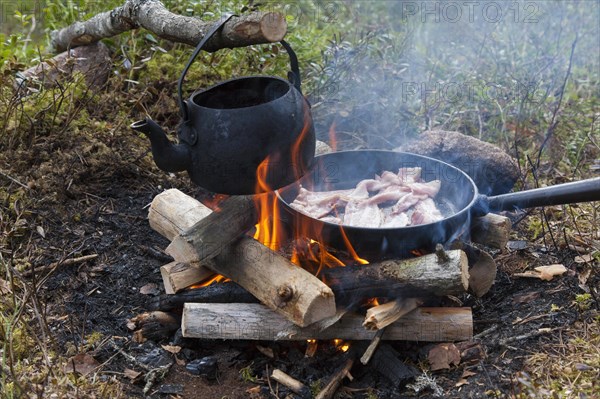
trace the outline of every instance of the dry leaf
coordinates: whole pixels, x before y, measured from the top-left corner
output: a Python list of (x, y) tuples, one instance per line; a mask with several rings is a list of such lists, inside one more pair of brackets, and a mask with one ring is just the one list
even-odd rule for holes
[(428, 358), (432, 371), (444, 369), (449, 369), (453, 365), (459, 365), (461, 356), (459, 351), (454, 344), (450, 343), (444, 343), (437, 345), (430, 350), (428, 354)]
[(36, 226), (36, 230), (39, 235), (43, 238), (45, 238), (46, 237), (45, 232), (42, 226)]
[(534, 269), (540, 273), (539, 279), (550, 281), (555, 276), (559, 276), (565, 273), (567, 269), (564, 265), (560, 264), (553, 264), (546, 266), (539, 266)]
[(77, 354), (69, 359), (67, 363), (64, 368), (65, 373), (72, 373), (76, 372), (84, 376), (89, 374), (96, 370), (100, 363), (91, 356), (87, 354)]
[(462, 378), (455, 384), (455, 387), (460, 387), (464, 385), (468, 385), (469, 383), (466, 379)]
[(146, 295), (159, 295), (160, 293), (157, 284), (153, 283), (149, 283), (140, 288), (140, 293)]
[(478, 373), (473, 372), (469, 370), (464, 370), (462, 375), (461, 378), (468, 378), (468, 377), (476, 375)]
[(180, 352), (182, 348), (179, 346), (165, 345), (161, 345), (162, 348), (168, 352), (175, 354), (179, 353)]
[(246, 394), (247, 393), (249, 398), (253, 399), (257, 399), (262, 398), (264, 397), (261, 395), (261, 388), (260, 386), (256, 386), (246, 390)]
[(128, 329), (132, 331), (136, 329), (136, 327), (137, 327), (135, 322), (131, 320), (128, 320), (128, 321), (126, 325)]
[(8, 294), (12, 292), (9, 282), (3, 279), (0, 279), (0, 295), (3, 295)]
[(548, 281), (553, 279), (554, 276), (558, 276), (563, 274), (568, 270), (565, 266), (561, 264), (554, 264), (552, 265), (535, 267), (535, 271), (528, 271), (521, 273), (514, 273), (513, 276), (518, 277), (528, 277), (537, 278)]
[(143, 373), (130, 369), (126, 368), (124, 371), (124, 376), (128, 378), (133, 381), (134, 380), (135, 380)]
[(580, 285), (580, 287), (585, 287), (590, 276), (591, 276), (592, 269), (593, 268), (588, 265), (584, 266), (584, 270), (579, 273), (578, 274), (578, 278)]
[(576, 256), (574, 259), (575, 262), (580, 264), (583, 263), (587, 263), (592, 261), (593, 259), (593, 257), (591, 253), (590, 253), (579, 256)]

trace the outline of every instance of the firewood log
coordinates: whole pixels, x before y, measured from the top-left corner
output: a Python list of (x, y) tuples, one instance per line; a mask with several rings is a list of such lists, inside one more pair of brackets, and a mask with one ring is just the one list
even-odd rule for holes
[[(375, 331), (367, 330), (362, 326), (364, 316), (348, 313), (343, 316), (340, 321), (321, 331), (318, 327), (310, 326), (303, 328), (296, 326), (285, 318), (260, 304), (213, 304), (185, 303), (182, 318), (182, 331), (184, 337), (210, 339), (267, 340), (299, 340), (316, 339), (371, 340), (376, 333)], [(386, 327), (382, 340), (401, 340), (439, 342), (468, 340), (472, 338), (473, 322), (470, 308), (443, 307), (445, 308), (418, 308)]]
[(509, 218), (495, 214), (489, 213), (484, 216), (474, 218), (473, 222), (472, 222), (470, 235), (473, 242), (497, 249), (504, 249), (509, 239), (512, 226), (512, 224)]
[(462, 250), (451, 250), (446, 252), (447, 261), (440, 261), (436, 254), (430, 254), (410, 259), (396, 260), (397, 259), (387, 260), (366, 265), (337, 268), (325, 269), (323, 273), (325, 279), (333, 290), (339, 303), (346, 303), (353, 299), (361, 299), (374, 297), (421, 296), (433, 295), (440, 296), (461, 294), (467, 290), (469, 277), (467, 257)]

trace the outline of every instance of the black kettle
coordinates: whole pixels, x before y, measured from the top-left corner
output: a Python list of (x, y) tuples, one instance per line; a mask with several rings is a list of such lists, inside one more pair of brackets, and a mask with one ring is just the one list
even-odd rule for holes
[(149, 118), (133, 123), (132, 128), (145, 134), (150, 139), (154, 161), (159, 168), (168, 172), (187, 171), (192, 181), (202, 187), (213, 192), (234, 195), (247, 195), (275, 190), (296, 181), (312, 166), (315, 147), (315, 134), (309, 104), (302, 94), (297, 57), (287, 42), (281, 41), (290, 58), (291, 70), (288, 74), (288, 80), (270, 76), (255, 76), (232, 79), (193, 93), (185, 102), (182, 96), (182, 85), (188, 69), (205, 44), (223, 25), (231, 17), (226, 17), (219, 21), (202, 39), (189, 60), (178, 81), (178, 95), (182, 118), (178, 130), (179, 144), (171, 144), (162, 128)]

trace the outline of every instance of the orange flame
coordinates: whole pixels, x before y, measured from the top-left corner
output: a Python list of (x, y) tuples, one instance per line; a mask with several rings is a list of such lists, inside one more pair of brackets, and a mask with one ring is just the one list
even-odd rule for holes
[(356, 261), (361, 264), (369, 264), (369, 262), (368, 261), (364, 259), (359, 257), (349, 240), (344, 229), (340, 225), (340, 231), (345, 244), (348, 251), (355, 261)]
[(216, 274), (200, 282), (189, 287), (187, 288), (189, 289), (193, 289), (198, 288), (205, 287), (214, 283), (225, 282), (230, 281), (230, 279), (218, 274)]
[[(267, 193), (255, 195), (255, 201), (258, 212), (258, 221), (254, 238), (271, 249), (276, 250), (280, 249), (281, 243), (285, 242), (285, 229), (278, 217), (279, 213), (278, 200), (268, 182), (269, 172), (273, 172), (277, 166), (275, 160), (269, 156), (263, 160), (257, 169), (256, 180), (257, 180), (256, 193)], [(319, 275), (324, 267), (336, 267), (345, 266), (344, 262), (327, 250), (325, 246), (321, 231), (317, 224), (307, 223), (302, 223), (294, 226), (293, 236), (295, 240), (291, 257), (291, 262), (308, 270), (315, 275)], [(312, 124), (308, 107), (304, 107), (304, 123), (302, 131), (292, 147), (291, 160), (296, 179), (301, 178), (300, 173), (306, 169), (302, 159), (302, 146), (307, 135), (312, 130)], [(367, 260), (360, 258), (351, 244), (345, 232), (341, 229), (342, 235), (348, 252), (357, 263), (368, 264)], [(335, 122), (330, 129), (330, 140), (334, 150), (337, 142), (335, 135)]]
[(267, 177), (269, 169), (269, 157), (266, 157), (261, 163), (257, 169), (257, 192), (267, 192), (255, 196), (255, 201), (258, 212), (259, 223), (256, 226), (256, 231), (253, 237), (258, 241), (272, 250), (278, 250), (280, 246), (281, 233), (283, 229), (277, 216), (279, 211), (278, 208), (277, 197), (273, 194), (271, 189), (267, 182)]

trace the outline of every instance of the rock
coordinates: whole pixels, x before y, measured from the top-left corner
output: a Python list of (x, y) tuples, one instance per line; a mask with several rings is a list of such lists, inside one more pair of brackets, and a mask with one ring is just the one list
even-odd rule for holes
[(397, 149), (397, 150), (427, 156), (447, 162), (459, 168), (468, 174), (475, 182), (481, 194), (490, 195), (504, 194), (511, 190), (519, 177), (519, 171), (517, 163), (514, 159), (499, 148), (491, 144), (458, 132), (444, 131), (427, 131), (421, 134), (419, 138)]
[[(99, 87), (105, 84), (108, 78), (112, 65), (109, 49), (101, 41), (90, 45), (78, 47), (62, 53), (45, 62), (21, 72), (17, 78), (16, 85), (18, 87), (22, 85), (24, 80), (31, 81), (38, 81), (42, 83), (44, 87), (51, 87), (67, 78), (72, 76), (74, 72), (81, 72), (85, 78), (87, 85), (91, 87)], [(25, 86), (31, 86), (27, 82)]]
[(208, 356), (203, 358), (194, 360), (186, 365), (186, 370), (195, 375), (200, 375), (205, 377), (209, 379), (216, 379), (218, 375), (218, 365), (217, 358), (213, 356)]

